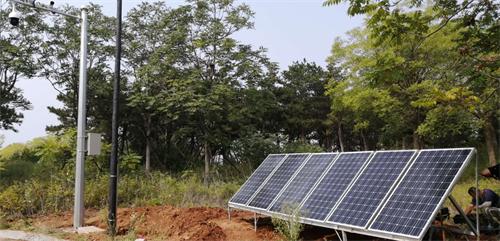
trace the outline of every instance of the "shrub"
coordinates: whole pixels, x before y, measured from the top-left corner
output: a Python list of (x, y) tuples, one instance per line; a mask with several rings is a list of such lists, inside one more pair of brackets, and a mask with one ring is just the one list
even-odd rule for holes
[(18, 185), (12, 185), (0, 192), (0, 211), (6, 215), (11, 215), (16, 216), (26, 214), (26, 207), (28, 206), (24, 198), (24, 192), (22, 186)]
[(272, 222), (276, 230), (288, 241), (296, 241), (300, 239), (300, 234), (305, 226), (300, 222), (300, 211), (297, 204), (291, 204), (287, 205), (284, 205), (281, 212), (287, 215), (285, 217), (281, 216), (282, 217), (272, 216)]
[[(194, 206), (225, 206), (228, 200), (237, 190), (240, 186), (235, 182), (215, 182), (207, 188), (194, 172), (187, 172), (182, 176), (177, 178), (158, 172), (154, 172), (149, 175), (134, 173), (119, 176), (118, 195), (119, 206), (169, 205), (189, 207)], [(0, 191), (0, 211), (10, 216), (17, 216), (31, 215), (39, 213), (49, 213), (70, 210), (73, 206), (73, 195), (74, 187), (73, 176), (62, 171), (53, 174), (50, 178), (34, 178), (21, 182), (17, 182)], [(85, 179), (85, 206), (99, 209), (107, 206), (109, 180), (107, 175), (100, 175)]]

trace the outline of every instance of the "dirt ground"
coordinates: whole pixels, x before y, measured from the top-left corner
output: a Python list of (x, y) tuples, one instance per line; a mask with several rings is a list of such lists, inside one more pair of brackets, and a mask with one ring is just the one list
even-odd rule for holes
[[(118, 240), (133, 240), (137, 238), (144, 238), (148, 240), (167, 240), (176, 241), (193, 240), (206, 241), (243, 240), (247, 241), (258, 240), (266, 240), (273, 241), (284, 239), (275, 232), (270, 217), (259, 217), (257, 233), (253, 230), (254, 213), (235, 210), (231, 212), (231, 220), (229, 220), (227, 210), (220, 208), (197, 207), (193, 208), (178, 208), (170, 206), (156, 206), (152, 207), (122, 208), (118, 209)], [(45, 230), (51, 233), (57, 233), (60, 238), (71, 240), (111, 240), (105, 233), (98, 234), (80, 235), (55, 231), (72, 227), (72, 213), (62, 213), (64, 214), (35, 217), (30, 223), (37, 230)], [(301, 235), (303, 240), (338, 240), (334, 230), (312, 226), (306, 226)], [(107, 214), (103, 211), (86, 210), (86, 224), (106, 229)], [(352, 234), (348, 234), (348, 240), (382, 240), (376, 238)], [(484, 240), (496, 240), (488, 238)]]
[[(253, 228), (253, 213), (235, 210), (231, 212), (232, 221), (229, 221), (227, 210), (220, 208), (209, 208), (205, 207), (187, 208), (179, 208), (168, 206), (159, 206), (155, 207), (118, 208), (118, 235), (125, 239), (144, 238), (147, 240), (170, 240), (174, 241), (193, 240), (266, 240), (283, 240), (274, 230), (270, 221), (265, 218), (260, 218), (260, 222), (257, 233)], [(44, 230), (64, 229), (72, 226), (72, 213), (65, 213), (58, 215), (53, 215), (37, 217), (33, 219), (32, 224), (36, 228)], [(106, 219), (107, 213), (94, 210), (87, 210), (86, 213), (85, 225), (90, 225), (105, 229), (107, 226)], [(110, 240), (106, 234), (92, 234), (84, 236), (89, 240)], [(82, 238), (83, 235), (67, 234), (62, 236), (63, 238), (73, 240)]]

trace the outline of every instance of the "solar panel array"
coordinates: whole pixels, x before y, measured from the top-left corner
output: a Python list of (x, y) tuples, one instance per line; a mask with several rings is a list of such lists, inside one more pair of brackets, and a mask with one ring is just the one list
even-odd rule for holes
[(247, 203), (252, 196), (266, 179), (285, 156), (284, 154), (280, 154), (276, 155), (270, 154), (252, 174), (249, 178), (242, 186), (236, 194), (230, 199), (230, 203), (239, 204), (243, 205)]
[(358, 153), (341, 153), (339, 157), (327, 172), (318, 185), (305, 201), (301, 207), (301, 214), (306, 218), (318, 220), (324, 220), (353, 179), (368, 159), (373, 152), (360, 152)]
[(292, 176), (306, 159), (310, 154), (289, 154), (285, 159), (281, 165), (277, 168), (275, 172), (259, 191), (255, 195), (248, 205), (254, 207), (263, 209), (267, 209), (267, 208)]
[(416, 151), (389, 151), (385, 152), (377, 152), (355, 182), (341, 202), (327, 221), (339, 224), (345, 224), (360, 227), (365, 227), (372, 216), (382, 201), (410, 161)]
[(451, 183), (458, 177), (457, 173), (463, 168), (466, 160), (472, 153), (472, 149), (461, 149), (455, 150), (421, 151), (406, 174), (379, 214), (372, 224), (370, 229), (402, 234), (418, 238), (423, 235), (427, 228), (429, 221), (440, 206), (446, 196), (445, 194), (451, 190)]
[(303, 167), (297, 174), (293, 180), (288, 184), (286, 189), (280, 194), (276, 201), (272, 205), (269, 210), (273, 212), (279, 212), (286, 208), (286, 204), (292, 207), (295, 205), (299, 205), (308, 193), (324, 171), (337, 155), (336, 153), (329, 153), (325, 154), (318, 154), (312, 155), (305, 165)]
[(298, 205), (301, 222), (385, 238), (403, 240), (421, 240), (437, 212), (470, 159), (474, 152), (474, 148), (457, 148), (453, 149), (416, 150), (391, 151), (332, 153), (310, 154), (289, 154), (271, 155), (267, 157), (229, 202), (229, 206), (270, 215), (277, 213), (287, 215), (283, 209), (287, 204)]

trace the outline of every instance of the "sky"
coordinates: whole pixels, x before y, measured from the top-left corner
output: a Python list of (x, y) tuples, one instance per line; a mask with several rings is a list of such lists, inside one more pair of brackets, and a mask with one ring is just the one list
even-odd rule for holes
[[(254, 29), (237, 33), (233, 37), (243, 43), (250, 44), (256, 48), (262, 46), (268, 50), (268, 55), (273, 61), (278, 63), (281, 69), (285, 69), (295, 61), (304, 60), (313, 61), (322, 66), (326, 64), (325, 59), (330, 54), (331, 45), (336, 37), (342, 37), (348, 31), (361, 25), (363, 20), (361, 16), (351, 17), (346, 14), (347, 7), (345, 5), (326, 7), (322, 7), (323, 0), (240, 0), (236, 2), (248, 4), (255, 13), (255, 25)], [(22, 79), (15, 85), (23, 90), (23, 94), (32, 104), (32, 109), (24, 112), (23, 124), (14, 126), (19, 132), (0, 130), (0, 135), (4, 136), (3, 146), (13, 143), (25, 142), (37, 137), (46, 135), (45, 126), (58, 123), (56, 116), (47, 110), (47, 106), (62, 106), (56, 99), (57, 93), (46, 79)], [(116, 1), (110, 0), (95, 0), (91, 1), (79, 0), (55, 0), (55, 6), (69, 4), (76, 6), (81, 6), (92, 2), (102, 5), (105, 15), (116, 15)], [(123, 17), (132, 8), (144, 0), (123, 0)], [(184, 1), (176, 0), (167, 1), (167, 5), (173, 7), (181, 5)], [(37, 0), (42, 3), (48, 3), (48, 0)], [(4, 4), (7, 0), (0, 0)]]

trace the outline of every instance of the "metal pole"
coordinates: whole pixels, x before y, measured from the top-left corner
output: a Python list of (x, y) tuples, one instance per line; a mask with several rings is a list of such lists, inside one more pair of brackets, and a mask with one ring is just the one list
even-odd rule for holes
[(342, 231), (342, 241), (347, 241), (347, 235), (345, 231)]
[(78, 19), (80, 19), (80, 17), (70, 14), (63, 12), (55, 8), (39, 3), (32, 4), (34, 3), (18, 0), (9, 0), (10, 2), (33, 8), (46, 11), (48, 12), (55, 13), (59, 14), (64, 16), (71, 17)]
[(476, 233), (478, 241), (480, 240), (480, 226), (479, 213), (479, 209), (477, 208), (479, 205), (479, 193), (478, 174), (478, 154), (476, 149), (474, 149), (475, 153), (476, 160), (475, 163), (475, 178), (476, 192), (475, 196), (476, 212), (476, 229), (477, 233)]
[(77, 137), (76, 163), (75, 178), (75, 191), (74, 214), (74, 223), (73, 225), (75, 229), (81, 227), (84, 223), (84, 180), (85, 146), (86, 115), (86, 102), (87, 80), (87, 9), (84, 5), (81, 9), (81, 24), (80, 63), (79, 84), (78, 107)]
[(448, 197), (452, 204), (455, 208), (460, 214), (462, 216), (463, 216), (466, 222), (466, 223), (474, 234), (477, 236), (479, 236), (478, 229), (473, 224), (462, 209), (458, 203), (451, 194)]
[(254, 227), (255, 233), (257, 230), (257, 216), (255, 212), (254, 214)]
[(228, 216), (230, 222), (231, 220), (231, 209), (228, 205)]
[(113, 101), (112, 124), (112, 144), (110, 162), (110, 172), (109, 199), (108, 230), (111, 236), (115, 236), (116, 232), (117, 214), (116, 216), (117, 202), (117, 175), (118, 153), (118, 132), (119, 120), (118, 116), (119, 108), (120, 78), (121, 50), (122, 21), (122, 0), (117, 0), (117, 19), (116, 42), (116, 49), (115, 68), (113, 88)]

